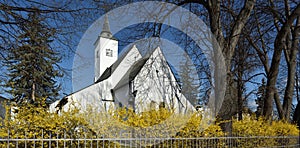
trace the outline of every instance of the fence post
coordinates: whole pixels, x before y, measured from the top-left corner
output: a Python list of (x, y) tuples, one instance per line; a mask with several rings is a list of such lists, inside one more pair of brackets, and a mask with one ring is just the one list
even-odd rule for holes
[(98, 143), (99, 139), (97, 134), (96, 136), (96, 140), (97, 138), (96, 143), (96, 148), (98, 148)]
[(86, 131), (84, 131), (85, 136), (84, 137), (84, 147), (86, 148)]
[[(34, 141), (34, 148), (37, 147), (35, 145), (35, 139)], [(34, 140), (35, 138), (36, 140), (35, 132), (34, 135)]]
[(64, 137), (63, 142), (64, 148), (66, 147), (66, 131), (64, 129)]
[(59, 143), (58, 142), (58, 133), (56, 133), (56, 147), (58, 148)]
[(42, 140), (41, 138), (42, 142), (42, 147), (44, 147), (43, 143), (44, 141), (44, 137), (43, 128), (42, 130)]
[(78, 131), (77, 133), (77, 140), (78, 138), (77, 143), (77, 147), (80, 148), (80, 142), (79, 138), (80, 138)]
[(10, 137), (9, 136), (10, 132), (8, 128), (8, 130), (7, 143), (7, 147), (9, 148), (9, 139)]
[(27, 148), (27, 140), (26, 131), (25, 134), (25, 148)]
[(17, 139), (16, 143), (16, 147), (18, 148), (18, 136), (15, 138)]
[(50, 139), (49, 137), (49, 148), (51, 148), (51, 142), (52, 138), (51, 135), (51, 131), (48, 132), (50, 132), (49, 135)]
[(102, 139), (102, 147), (104, 147), (104, 140), (105, 136), (103, 134)]

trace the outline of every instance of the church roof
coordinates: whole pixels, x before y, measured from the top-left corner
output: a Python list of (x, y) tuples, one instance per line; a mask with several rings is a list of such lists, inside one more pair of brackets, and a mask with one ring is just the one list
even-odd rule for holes
[[(131, 67), (129, 71), (127, 71), (127, 75), (127, 77), (129, 73), (128, 72), (130, 72), (130, 75), (131, 79), (135, 77), (141, 69), (152, 54), (158, 47), (151, 50), (143, 56), (143, 58), (135, 62)], [(116, 62), (106, 69), (100, 77), (95, 83), (101, 82), (102, 81), (110, 77), (111, 75), (116, 69), (133, 47), (134, 49), (135, 47), (135, 45), (132, 46), (132, 47), (123, 54), (121, 56)]]
[[(133, 80), (141, 70), (144, 66), (147, 61), (153, 53), (154, 51), (158, 49), (160, 50), (158, 46), (157, 48), (152, 49), (152, 50), (144, 55), (143, 58), (133, 63), (129, 70), (126, 72), (114, 88), (114, 89), (119, 87)], [(135, 47), (133, 45), (133, 47), (126, 51), (115, 63), (104, 71), (104, 72), (100, 77), (98, 81), (95, 82), (98, 83), (110, 77), (115, 70), (124, 59), (131, 49)], [(171, 68), (170, 64), (166, 61), (167, 64), (170, 69), (170, 71), (174, 77), (177, 83), (178, 82), (179, 82), (178, 78), (175, 75), (174, 69)]]
[(101, 37), (107, 38), (111, 38), (112, 36), (112, 32), (111, 34), (109, 23), (107, 14), (106, 13), (103, 25), (102, 32), (100, 34)]
[[(143, 58), (133, 63), (129, 70), (127, 71), (126, 72), (114, 88), (114, 89), (119, 87), (128, 82), (134, 79), (143, 67), (154, 51), (158, 49), (159, 47), (155, 48), (144, 54)], [(96, 82), (88, 86), (70, 94), (69, 95), (75, 94), (76, 93), (93, 85), (101, 82), (109, 78), (114, 72), (120, 64), (125, 58), (133, 48), (137, 48), (133, 45), (121, 55), (116, 62), (106, 69), (100, 77)], [(178, 78), (174, 75), (176, 75), (173, 68), (172, 70), (172, 66), (166, 61), (166, 62), (170, 69), (170, 71), (174, 76), (176, 81), (179, 82)], [(178, 82), (177, 85), (179, 85)]]
[(97, 83), (102, 81), (110, 77), (111, 75), (119, 65), (124, 59), (130, 51), (131, 49), (135, 47), (135, 45), (132, 46), (132, 47), (127, 50), (118, 58), (116, 62), (106, 69), (100, 77), (95, 83)]
[(104, 20), (103, 27), (102, 25), (102, 30), (100, 34), (97, 38), (95, 42), (94, 41), (94, 45), (97, 43), (100, 37), (106, 38), (114, 40), (117, 40), (112, 34), (110, 30), (109, 22), (107, 14), (106, 13)]
[(127, 83), (133, 80), (141, 70), (145, 64), (146, 62), (149, 58), (150, 57), (146, 57), (144, 58), (143, 58), (135, 62), (131, 67), (121, 79), (118, 83), (114, 88), (115, 89), (121, 86), (122, 86)]

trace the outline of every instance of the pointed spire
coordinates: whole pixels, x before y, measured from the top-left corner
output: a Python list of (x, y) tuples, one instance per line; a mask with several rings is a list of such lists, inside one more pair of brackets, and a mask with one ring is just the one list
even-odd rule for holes
[(110, 28), (108, 19), (108, 15), (106, 14), (105, 13), (105, 17), (103, 25), (102, 31), (100, 35), (102, 37), (108, 38), (112, 38), (112, 33), (110, 32)]

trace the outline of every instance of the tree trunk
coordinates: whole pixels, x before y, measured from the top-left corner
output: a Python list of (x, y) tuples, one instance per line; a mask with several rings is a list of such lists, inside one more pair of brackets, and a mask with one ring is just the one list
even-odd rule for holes
[(297, 123), (297, 126), (300, 127), (300, 102), (298, 101), (295, 111), (294, 110), (293, 121), (295, 123)]
[(277, 76), (278, 76), (280, 62), (281, 58), (281, 54), (283, 49), (286, 49), (286, 37), (290, 30), (291, 26), (296, 18), (300, 15), (300, 5), (298, 5), (287, 19), (287, 20), (283, 25), (279, 31), (276, 37), (274, 45), (274, 52), (272, 58), (271, 66), (269, 72), (267, 76), (267, 80), (266, 97), (264, 103), (263, 114), (266, 118), (270, 118), (272, 114), (273, 108), (273, 104), (274, 94), (276, 87)]
[[(220, 15), (220, 0), (209, 0), (208, 2), (207, 9), (209, 13), (210, 23), (211, 30), (218, 42), (222, 50), (225, 60), (227, 75), (227, 83), (225, 95), (222, 106), (219, 113), (219, 117), (223, 120), (231, 120), (232, 116), (237, 113), (236, 105), (237, 107), (236, 85), (234, 84), (233, 77), (231, 70), (231, 62), (233, 54), (240, 36), (241, 32), (245, 25), (255, 4), (256, 0), (247, 0), (239, 13), (235, 22), (233, 26), (230, 31), (232, 33), (227, 37), (226, 44), (224, 39)], [(230, 123), (224, 123), (224, 125), (221, 125), (225, 132), (231, 133), (231, 128)]]
[(299, 93), (300, 89), (298, 82), (299, 84), (299, 78), (300, 77), (296, 76), (296, 90), (297, 102), (298, 100), (297, 105), (294, 112), (293, 117), (293, 123), (297, 123), (297, 126), (300, 127), (300, 97)]
[(290, 54), (286, 55), (286, 59), (288, 67), (288, 75), (286, 87), (284, 96), (283, 107), (283, 114), (284, 112), (283, 119), (289, 121), (290, 121), (290, 117), (291, 113), (293, 96), (294, 93), (296, 72), (296, 61), (299, 45), (298, 47), (299, 41), (299, 35), (300, 31), (299, 26), (300, 28), (300, 22), (299, 17), (298, 17), (295, 29), (293, 31), (291, 28), (292, 32), (292, 38), (291, 42), (292, 46), (289, 51), (286, 51), (285, 54), (289, 53)]
[(274, 91), (274, 98), (277, 110), (279, 115), (279, 119), (282, 119), (283, 117), (283, 111), (282, 106), (280, 100), (279, 93), (278, 95), (278, 91), (276, 88)]

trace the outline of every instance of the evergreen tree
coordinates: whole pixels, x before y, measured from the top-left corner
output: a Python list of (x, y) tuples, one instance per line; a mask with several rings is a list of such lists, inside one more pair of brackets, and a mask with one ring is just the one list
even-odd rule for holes
[(257, 99), (255, 100), (257, 105), (256, 116), (258, 117), (262, 116), (263, 111), (264, 101), (266, 93), (266, 83), (264, 78), (263, 77), (262, 82), (261, 86), (258, 89), (257, 95)]
[(199, 102), (198, 97), (200, 87), (198, 81), (195, 77), (197, 74), (197, 72), (193, 69), (194, 65), (193, 64), (189, 59), (187, 53), (184, 60), (180, 62), (179, 71), (180, 81), (181, 87), (181, 91), (184, 96), (194, 105), (198, 105)]
[(23, 24), (19, 26), (21, 32), (18, 37), (18, 41), (14, 45), (14, 47), (10, 49), (10, 53), (8, 59), (5, 63), (8, 68), (8, 74), (9, 79), (6, 84), (6, 87), (8, 87), (7, 92), (11, 94), (14, 100), (18, 103), (42, 103), (42, 99), (49, 103), (57, 99), (59, 90), (60, 90), (60, 85), (57, 85), (55, 78), (63, 76), (59, 71), (56, 65), (61, 60), (56, 51), (50, 47), (50, 43), (53, 41), (53, 37), (55, 33), (55, 29), (48, 28), (41, 17), (40, 13), (36, 12), (28, 12), (28, 18)]

